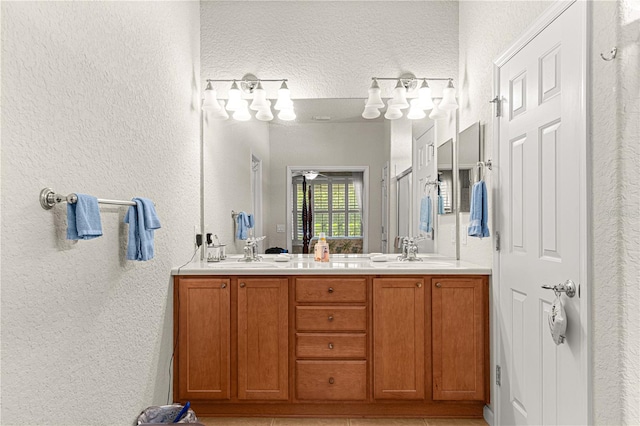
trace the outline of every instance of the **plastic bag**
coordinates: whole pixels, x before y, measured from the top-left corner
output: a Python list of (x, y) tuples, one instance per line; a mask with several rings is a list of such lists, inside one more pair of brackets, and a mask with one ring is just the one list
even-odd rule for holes
[[(150, 424), (171, 424), (184, 407), (180, 404), (171, 404), (173, 405), (155, 406), (151, 406), (142, 411), (137, 420), (137, 425)], [(188, 409), (187, 413), (176, 423), (197, 423), (198, 421), (195, 413), (192, 409)]]

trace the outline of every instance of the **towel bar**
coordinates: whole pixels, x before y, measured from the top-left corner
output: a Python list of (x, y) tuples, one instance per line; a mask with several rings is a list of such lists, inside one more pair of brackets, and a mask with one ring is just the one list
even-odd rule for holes
[[(58, 203), (65, 202), (72, 204), (77, 203), (77, 196), (73, 193), (66, 195), (58, 194), (50, 188), (43, 188), (40, 194), (40, 203), (43, 208), (47, 210), (50, 209)], [(136, 206), (136, 203), (132, 201), (117, 200), (105, 199), (98, 199), (98, 203), (102, 204), (123, 205), (132, 206)]]

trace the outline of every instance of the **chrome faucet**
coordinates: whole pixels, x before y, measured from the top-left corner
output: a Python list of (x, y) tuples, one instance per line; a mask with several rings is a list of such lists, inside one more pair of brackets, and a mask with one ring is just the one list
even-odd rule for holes
[(401, 255), (396, 258), (400, 261), (423, 261), (423, 259), (418, 257), (418, 247), (417, 243), (425, 239), (424, 237), (414, 237), (410, 238), (405, 236), (402, 241), (401, 251)]
[(249, 237), (246, 241), (246, 243), (243, 249), (244, 253), (244, 257), (238, 260), (240, 262), (258, 262), (262, 260), (262, 257), (258, 255), (258, 242), (266, 238), (265, 235), (261, 237)]

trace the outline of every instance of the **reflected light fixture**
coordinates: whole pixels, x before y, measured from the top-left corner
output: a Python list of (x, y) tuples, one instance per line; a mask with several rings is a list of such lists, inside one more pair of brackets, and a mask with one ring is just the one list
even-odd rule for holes
[(426, 117), (426, 113), (424, 111), (420, 106), (420, 100), (416, 98), (411, 100), (410, 105), (411, 105), (409, 113), (407, 114), (407, 118), (412, 120), (421, 119)]
[(393, 120), (398, 119), (402, 117), (402, 111), (398, 108), (391, 105), (391, 98), (388, 102), (388, 107), (386, 112), (384, 116), (386, 119)]
[[(411, 107), (406, 118), (413, 119), (421, 119), (427, 116), (425, 111), (432, 110), (428, 118), (435, 119), (446, 118), (448, 110), (457, 110), (458, 106), (455, 96), (455, 90), (452, 78), (434, 78), (424, 77), (418, 78), (411, 74), (405, 74), (398, 78), (372, 77), (372, 83), (369, 89), (369, 93), (362, 116), (366, 119), (375, 119), (382, 113), (378, 110), (385, 107), (378, 81), (387, 80), (397, 82), (387, 102), (387, 110), (384, 115), (385, 119), (394, 120), (403, 117), (402, 110)], [(434, 98), (428, 80), (432, 82), (448, 82), (443, 91), (442, 98)], [(434, 103), (434, 99), (441, 99), (439, 108)], [(419, 81), (422, 81), (420, 88), (416, 91)]]
[(214, 111), (208, 116), (211, 118), (217, 120), (227, 120), (229, 117), (225, 107), (225, 101), (220, 99), (219, 104), (220, 108), (216, 111)]
[(439, 108), (438, 104), (441, 103), (441, 99), (435, 98), (436, 102), (434, 102), (434, 106), (429, 116), (430, 119), (434, 120), (447, 118), (448, 116), (447, 112), (440, 109)]
[[(207, 84), (202, 105), (203, 111), (207, 112), (209, 118), (220, 120), (228, 119), (227, 111), (233, 112), (233, 118), (240, 121), (246, 121), (252, 118), (250, 110), (255, 111), (255, 119), (262, 121), (271, 121), (275, 117), (271, 110), (271, 102), (267, 98), (267, 93), (262, 84), (266, 82), (277, 82), (281, 83), (278, 93), (278, 97), (274, 109), (279, 110), (278, 118), (285, 121), (295, 120), (296, 116), (293, 102), (290, 96), (290, 91), (287, 85), (287, 79), (259, 79), (251, 74), (247, 74), (241, 79), (207, 79)], [(228, 92), (228, 99), (225, 107), (225, 102), (217, 99), (217, 93), (211, 82), (232, 82), (231, 87)], [(244, 95), (248, 99), (243, 99)]]
[(242, 99), (239, 101), (239, 105), (236, 109), (233, 115), (233, 119), (240, 121), (247, 121), (251, 119), (251, 115), (248, 108), (248, 103), (246, 100)]

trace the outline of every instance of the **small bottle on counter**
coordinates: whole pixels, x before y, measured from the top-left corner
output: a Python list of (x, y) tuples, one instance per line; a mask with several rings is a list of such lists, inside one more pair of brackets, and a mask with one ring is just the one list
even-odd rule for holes
[(325, 233), (321, 232), (320, 234), (318, 243), (316, 243), (314, 250), (314, 257), (315, 261), (325, 262), (329, 262), (330, 258), (329, 247), (328, 242), (327, 244)]

